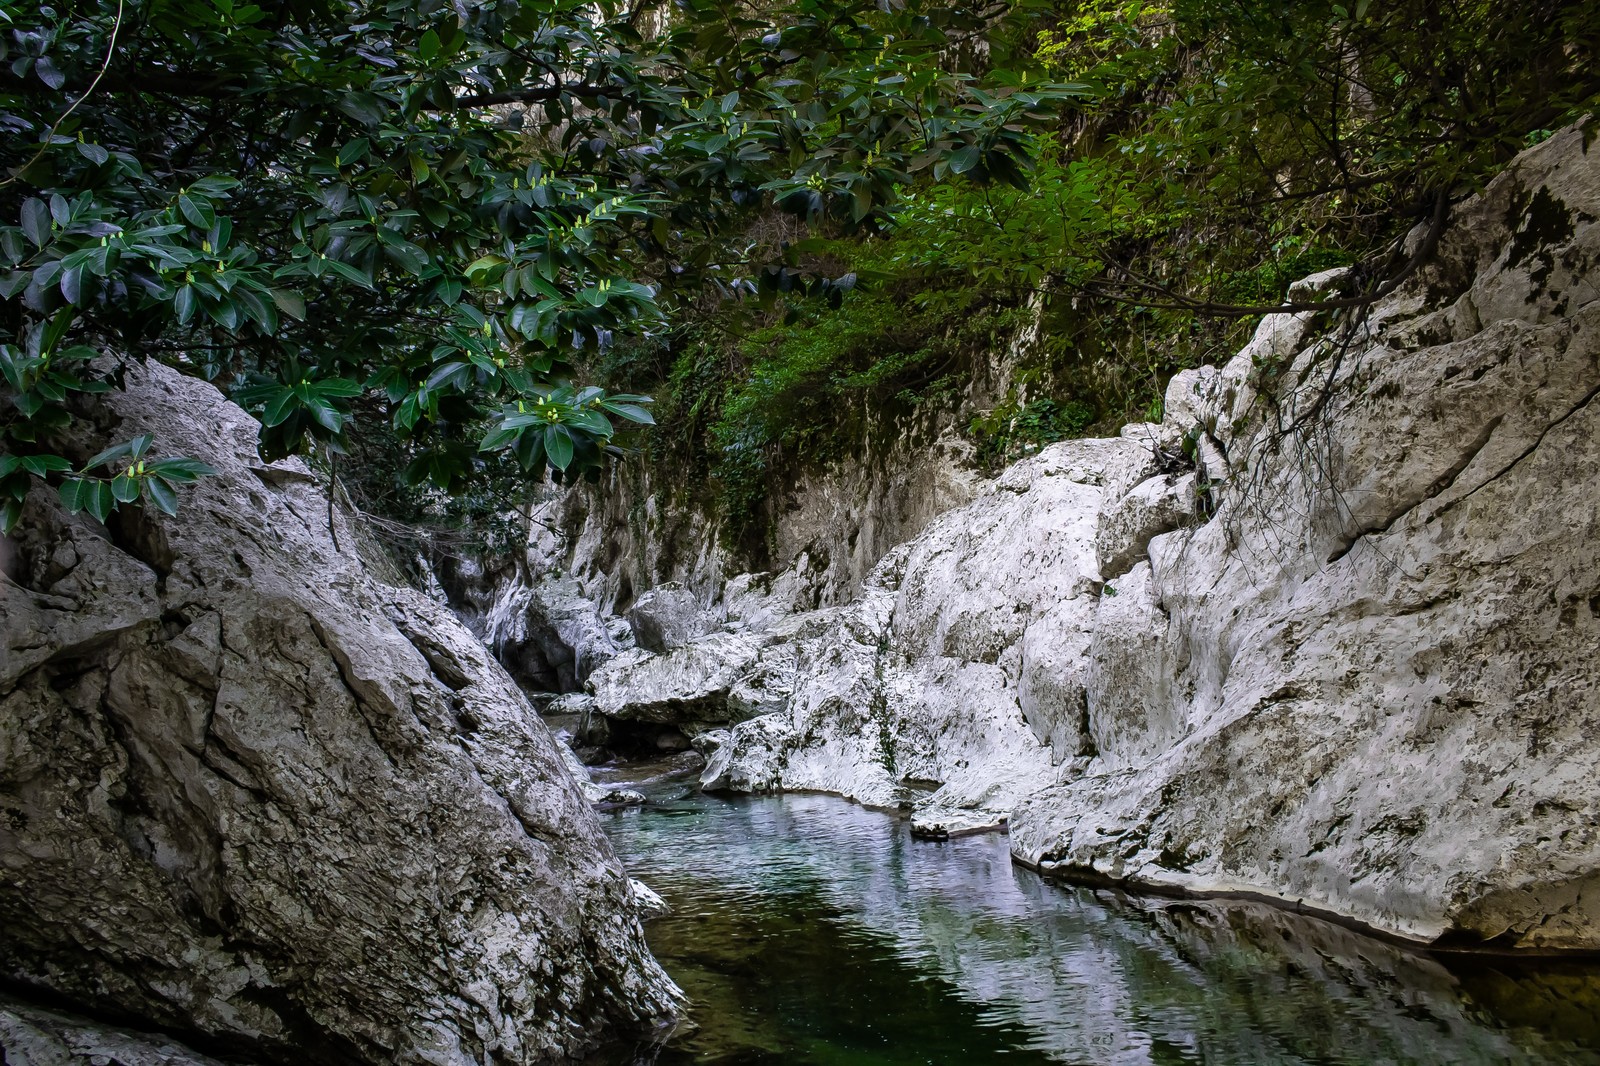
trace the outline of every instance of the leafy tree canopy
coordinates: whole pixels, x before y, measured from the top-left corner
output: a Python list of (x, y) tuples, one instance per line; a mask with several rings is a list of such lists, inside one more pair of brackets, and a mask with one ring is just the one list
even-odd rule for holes
[(1165, 384), (1175, 370), (1230, 357), (1264, 311), (1282, 307), (1292, 281), (1332, 267), (1346, 267), (1335, 293), (1310, 302), (1354, 330), (1366, 307), (1414, 270), (1433, 242), (1404, 239), (1419, 223), (1436, 236), (1458, 203), (1520, 151), (1600, 105), (1600, 21), (1590, 0), (1513, 4), (1461, 0), (1057, 0), (996, 63), (1095, 89), (1060, 102), (1056, 123), (1029, 132), (1034, 160), (1027, 189), (973, 175), (909, 185), (882, 228), (827, 240), (796, 241), (778, 226), (756, 236), (862, 281), (841, 307), (804, 294), (768, 311), (725, 303), (705, 307), (654, 351), (641, 348), (608, 379), (659, 396), (672, 454), (688, 455), (713, 507), (753, 554), (763, 550), (763, 525), (782, 505), (781, 483), (806, 466), (859, 455), (906, 429), (902, 415), (958, 408), (966, 385), (994, 351), (1012, 349), (1008, 394), (963, 423), (981, 461), (998, 464), (1058, 436), (1114, 431), (1126, 421), (1160, 416)]
[(569, 380), (578, 352), (656, 330), (675, 301), (710, 284), (728, 293), (843, 292), (852, 280), (752, 256), (738, 237), (757, 213), (774, 208), (834, 227), (871, 229), (883, 224), (902, 189), (924, 177), (1024, 183), (1034, 130), (1082, 88), (1008, 66), (1050, 5), (788, 0), (752, 8), (700, 0), (658, 5), (568, 0), (90, 0), (66, 5), (17, 0), (0, 9), (0, 505), (0, 531), (14, 527), (33, 482), (52, 481), (68, 507), (101, 517), (141, 498), (171, 513), (179, 486), (207, 472), (202, 457), (161, 456), (160, 442), (141, 437), (80, 462), (63, 452), (64, 429), (135, 360), (157, 359), (216, 381), (262, 418), (264, 454), (344, 447), (355, 416), (381, 419), (405, 445), (408, 479), (456, 490), (492, 457), (531, 472), (577, 473), (599, 463), (622, 425), (651, 421), (645, 397), (610, 393)]

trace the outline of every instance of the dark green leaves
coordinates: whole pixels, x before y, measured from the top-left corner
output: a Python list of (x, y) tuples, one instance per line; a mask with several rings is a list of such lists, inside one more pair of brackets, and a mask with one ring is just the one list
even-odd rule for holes
[(571, 430), (567, 426), (557, 425), (547, 425), (544, 431), (544, 442), (546, 453), (552, 466), (564, 471), (571, 463), (574, 452), (574, 442)]
[(84, 479), (71, 479), (61, 485), (59, 491), (61, 501), (70, 513), (89, 512), (99, 521), (104, 522), (117, 505), (110, 483), (104, 481)]
[(576, 459), (588, 467), (597, 463), (601, 449), (613, 438), (617, 429), (606, 413), (616, 414), (629, 423), (654, 424), (644, 405), (650, 402), (646, 397), (623, 394), (608, 395), (596, 387), (577, 390), (568, 385), (550, 389), (537, 389), (525, 399), (504, 406), (478, 448), (484, 452), (508, 450), (529, 470), (544, 458), (555, 468), (566, 472)]
[(0, 533), (11, 533), (19, 520), (33, 479), (58, 479), (57, 496), (70, 513), (87, 513), (103, 523), (120, 506), (147, 500), (168, 515), (177, 513), (178, 487), (215, 472), (206, 464), (192, 458), (176, 457), (156, 460), (148, 457), (154, 439), (146, 433), (99, 452), (78, 469), (64, 456), (44, 452), (0, 455)]
[(21, 211), (21, 229), (28, 239), (36, 248), (42, 248), (50, 239), (52, 222), (48, 208), (44, 202), (37, 198), (28, 198), (23, 203)]
[[(1031, 148), (1025, 131), (1052, 120), (1062, 87), (970, 69), (959, 41), (982, 41), (989, 56), (1004, 56), (1031, 35), (1036, 4), (979, 12), (939, 5), (795, 0), (753, 13), (699, 0), (677, 4), (668, 30), (644, 40), (633, 12), (575, 0), (539, 4), (323, 3), (268, 6), (220, 0), (170, 0), (121, 23), (109, 59), (115, 4), (43, 5), (31, 1), (7, 7), (19, 40), (30, 39), (27, 92), (0, 87), (10, 135), (0, 149), (0, 170), (22, 169), (0, 208), (0, 292), (17, 332), (3, 339), (0, 445), (34, 444), (66, 423), (70, 394), (110, 386), (61, 354), (80, 346), (127, 360), (156, 358), (217, 381), (262, 418), (264, 454), (349, 446), (357, 412), (370, 413), (368, 433), (395, 433), (413, 471), (456, 487), (508, 452), (527, 472), (592, 470), (622, 424), (650, 424), (645, 399), (560, 392), (570, 368), (615, 343), (659, 333), (670, 310), (710, 290), (736, 298), (812, 285), (793, 264), (746, 262), (750, 225), (776, 202), (823, 227), (881, 228), (904, 191), (924, 175), (1018, 182)], [(131, 475), (109, 483), (113, 504), (135, 492), (166, 507), (169, 485)], [(77, 77), (106, 63), (118, 77), (77, 101)], [(528, 404), (557, 409), (544, 423), (514, 423)], [(87, 513), (101, 511), (100, 489), (73, 488)]]
[(351, 412), (349, 401), (362, 393), (361, 385), (352, 379), (340, 377), (322, 377), (292, 361), (283, 368), (289, 373), (289, 381), (275, 381), (258, 374), (234, 391), (234, 400), (259, 417), (263, 425), (262, 450), (267, 457), (274, 458), (293, 452), (306, 435), (338, 451), (344, 448), (344, 429)]

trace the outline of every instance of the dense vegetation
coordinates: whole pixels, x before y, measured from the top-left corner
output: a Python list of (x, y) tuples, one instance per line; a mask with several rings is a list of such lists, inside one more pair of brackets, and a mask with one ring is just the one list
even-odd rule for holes
[[(63, 7), (28, 0), (6, 4), (0, 51), (0, 529), (15, 523), (32, 484), (49, 481), (71, 507), (99, 515), (141, 498), (169, 511), (204, 463), (139, 438), (87, 459), (66, 446), (72, 421), (137, 360), (158, 359), (213, 380), (262, 417), (265, 453), (357, 454), (347, 469), (367, 505), (403, 517), (504, 513), (531, 478), (595, 470), (628, 423), (649, 422), (647, 392), (663, 424), (645, 446), (700, 485), (736, 535), (758, 537), (769, 489), (801, 468), (854, 455), (899, 417), (959, 417), (987, 464), (1043, 442), (1158, 413), (1161, 385), (1174, 370), (1228, 351), (1299, 275), (1352, 264), (1331, 304), (1355, 311), (1412, 269), (1398, 239), (1417, 223), (1430, 227), (1517, 150), (1592, 106), (1600, 89), (1600, 22), (1581, 1), (1544, 4), (1079, 0), (944, 4), (805, 0), (747, 4), (394, 0), (102, 0)], [(976, 366), (1025, 335), (1009, 393), (980, 411), (962, 408)]]
[[(1032, 19), (995, 25), (993, 35), (1016, 34), (995, 52), (1053, 79), (1092, 89), (1063, 102), (1051, 127), (1028, 136), (1034, 166), (1026, 184), (979, 172), (910, 187), (885, 226), (872, 232), (807, 241), (783, 230), (751, 233), (796, 258), (854, 272), (862, 284), (840, 304), (805, 296), (765, 310), (721, 303), (685, 317), (652, 360), (626, 365), (614, 379), (656, 393), (674, 421), (674, 455), (695, 454), (732, 531), (757, 550), (770, 506), (762, 494), (801, 466), (873, 449), (870, 428), (898, 434), (932, 406), (946, 410), (991, 467), (1046, 442), (1158, 416), (1164, 383), (1178, 369), (1224, 358), (1245, 341), (1260, 312), (1285, 300), (1290, 283), (1317, 271), (1353, 265), (1329, 302), (1351, 316), (1410, 271), (1400, 240), (1416, 225), (1435, 232), (1453, 202), (1471, 193), (1516, 152), (1594, 107), (1600, 23), (1586, 5), (1375, 4), (1088, 0), (1034, 9)], [(974, 411), (961, 394), (1012, 345), (1016, 362), (1009, 392)]]
[(568, 372), (578, 354), (659, 328), (674, 292), (827, 289), (831, 279), (743, 258), (728, 240), (767, 204), (844, 225), (872, 225), (919, 174), (956, 164), (1018, 174), (1026, 163), (1025, 131), (1063, 91), (1007, 74), (994, 84), (957, 77), (936, 60), (989, 20), (962, 7), (883, 10), (827, 0), (798, 0), (757, 19), (699, 0), (660, 11), (605, 2), (291, 0), (267, 6), (226, 0), (110, 0), (60, 7), (31, 0), (6, 5), (0, 49), (0, 295), (5, 301), (0, 337), (0, 530), (14, 524), (34, 480), (55, 481), (67, 506), (100, 516), (141, 498), (171, 511), (177, 485), (204, 472), (202, 458), (164, 457), (143, 437), (78, 462), (61, 447), (72, 417), (137, 359), (159, 359), (216, 381), (263, 418), (263, 452), (340, 454), (358, 437), (398, 440), (401, 480), (459, 493), (484, 476), (592, 470), (622, 423), (650, 421), (641, 398), (581, 385)]

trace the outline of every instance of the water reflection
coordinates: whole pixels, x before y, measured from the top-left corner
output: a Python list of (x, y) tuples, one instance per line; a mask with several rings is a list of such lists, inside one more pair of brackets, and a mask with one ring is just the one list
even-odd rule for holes
[(1434, 961), (1314, 920), (1262, 906), (1135, 902), (1110, 893), (1056, 886), (1011, 865), (1004, 837), (972, 837), (939, 844), (911, 840), (903, 824), (826, 796), (738, 799), (687, 796), (608, 816), (609, 827), (632, 872), (669, 899), (676, 912), (650, 925), (651, 946), (696, 1002), (693, 1027), (662, 1047), (625, 1054), (614, 1062), (754, 1064), (953, 1064), (974, 1062), (1124, 1064), (1600, 1063), (1595, 1016), (1600, 979), (1592, 966), (1544, 966), (1522, 973), (1496, 962), (1454, 973)]

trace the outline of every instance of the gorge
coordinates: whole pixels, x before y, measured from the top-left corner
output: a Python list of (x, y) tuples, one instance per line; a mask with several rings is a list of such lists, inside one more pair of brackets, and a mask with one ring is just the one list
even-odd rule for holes
[(1600, 1064), (1600, 135), (1597, 25), (1580, 4), (1533, 13), (1417, 8), (1162, 4), (699, 4), (104, 2), (67, 12), (29, 1), (0, 11), (0, 163), (0, 1066), (743, 1066), (1008, 1063)]
[[(737, 791), (820, 790), (911, 813), (913, 827), (936, 836), (1007, 824), (1020, 862), (1099, 883), (1273, 898), (1409, 939), (1573, 950), (1599, 947), (1589, 746), (1594, 742), (1597, 560), (1593, 548), (1591, 401), (1599, 384), (1591, 269), (1600, 191), (1585, 132), (1573, 128), (1541, 144), (1455, 213), (1434, 258), (1345, 337), (1301, 315), (1271, 316), (1227, 366), (1179, 373), (1168, 388), (1163, 423), (1128, 425), (1119, 438), (1055, 443), (982, 485), (877, 560), (852, 558), (837, 571), (872, 570), (857, 594), (817, 586), (816, 558), (840, 547), (841, 531), (821, 535), (781, 574), (725, 576), (691, 550), (682, 584), (640, 597), (627, 614), (642, 646), (620, 650), (603, 616), (564, 630), (576, 661), (589, 665), (594, 712), (614, 724), (663, 723), (685, 730), (710, 757), (704, 787)], [(591, 521), (534, 567), (562, 572), (549, 597), (585, 590), (602, 606), (617, 581), (601, 564), (619, 531)], [(1338, 282), (1321, 275), (1290, 291), (1308, 294)], [(826, 507), (824, 492), (798, 506)]]

